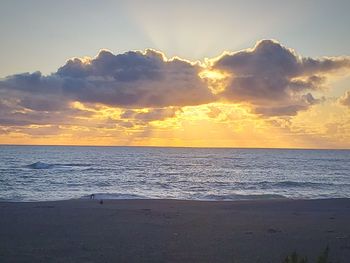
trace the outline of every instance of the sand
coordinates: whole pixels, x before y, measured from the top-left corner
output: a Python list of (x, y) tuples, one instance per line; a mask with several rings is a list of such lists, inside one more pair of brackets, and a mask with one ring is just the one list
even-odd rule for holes
[(329, 200), (259, 200), (254, 201), (218, 202), (163, 200), (105, 200), (102, 205), (96, 200), (77, 200), (50, 202), (16, 203), (0, 202), (0, 262), (85, 262), (230, 262), (244, 263), (263, 262), (282, 262), (285, 256), (296, 250), (301, 254), (307, 255), (311, 261), (329, 244), (332, 262), (350, 263), (350, 199), (333, 199)]

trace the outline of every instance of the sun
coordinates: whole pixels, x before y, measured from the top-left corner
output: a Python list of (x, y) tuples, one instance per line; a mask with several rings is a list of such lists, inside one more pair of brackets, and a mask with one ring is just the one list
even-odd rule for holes
[(217, 80), (222, 80), (226, 78), (227, 78), (227, 74), (224, 73), (220, 71), (216, 70), (205, 69), (199, 73), (199, 77), (203, 79)]
[(214, 95), (222, 92), (224, 91), (226, 86), (227, 86), (227, 82), (229, 78), (229, 76), (227, 73), (217, 70), (205, 69), (198, 74), (200, 78), (206, 82), (207, 82), (208, 87)]

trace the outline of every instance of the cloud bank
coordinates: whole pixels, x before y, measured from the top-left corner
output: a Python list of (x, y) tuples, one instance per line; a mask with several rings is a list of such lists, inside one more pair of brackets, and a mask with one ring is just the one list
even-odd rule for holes
[(326, 75), (338, 70), (346, 68), (350, 68), (350, 60), (348, 57), (315, 59), (311, 58), (300, 57), (296, 52), (283, 46), (277, 42), (272, 40), (262, 40), (256, 44), (255, 48), (232, 53), (227, 53), (213, 61), (212, 68), (227, 72), (231, 76), (227, 86), (220, 96), (231, 102), (247, 102), (253, 105), (256, 113), (267, 115), (294, 115), (301, 110), (305, 110), (310, 106), (319, 102), (319, 99), (315, 99), (311, 92), (321, 89)]
[[(350, 68), (350, 57), (318, 58), (300, 57), (294, 50), (285, 47), (273, 40), (261, 40), (253, 48), (231, 53), (226, 52), (219, 57), (209, 60), (209, 64), (191, 62), (180, 58), (167, 59), (162, 52), (149, 49), (145, 51), (132, 51), (115, 55), (109, 51), (102, 49), (95, 58), (72, 58), (51, 75), (44, 76), (40, 72), (15, 74), (0, 80), (0, 126), (6, 127), (11, 126), (42, 125), (49, 124), (54, 125), (65, 124), (79, 121), (81, 123), (94, 113), (90, 111), (73, 107), (74, 102), (92, 105), (102, 105), (123, 109), (120, 119), (128, 118), (139, 121), (146, 122), (174, 117), (181, 107), (200, 105), (218, 101), (228, 103), (237, 103), (250, 105), (254, 113), (263, 116), (292, 116), (320, 102), (323, 98), (315, 98), (313, 92), (321, 90), (326, 78), (335, 72)], [(222, 72), (225, 77), (215, 81), (223, 87), (219, 92), (213, 92), (208, 83), (200, 74), (203, 70)], [(349, 92), (340, 101), (345, 105), (349, 105)], [(148, 108), (145, 112), (136, 111), (143, 108)], [(211, 112), (213, 117), (219, 113)]]

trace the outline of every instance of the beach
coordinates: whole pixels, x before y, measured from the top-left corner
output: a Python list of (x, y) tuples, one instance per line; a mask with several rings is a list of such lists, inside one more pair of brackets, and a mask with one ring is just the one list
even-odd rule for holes
[(350, 253), (350, 199), (304, 200), (281, 199), (277, 200), (221, 201), (143, 200), (104, 200), (103, 205), (97, 200), (76, 200), (45, 202), (0, 202), (0, 263), (11, 262), (234, 262), (238, 263), (267, 262), (282, 262), (286, 256), (294, 251), (313, 260), (329, 245), (330, 251), (330, 259), (334, 262), (349, 263)]

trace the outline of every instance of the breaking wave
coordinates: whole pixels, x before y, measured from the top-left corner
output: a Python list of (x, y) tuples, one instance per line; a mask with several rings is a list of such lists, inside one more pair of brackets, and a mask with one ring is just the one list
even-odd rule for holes
[(26, 167), (32, 169), (49, 169), (54, 167), (54, 165), (52, 164), (50, 164), (42, 162), (38, 161), (40, 162), (36, 162), (32, 164), (25, 166)]
[(53, 164), (39, 161), (28, 165), (26, 165), (24, 167), (32, 169), (46, 169), (59, 168), (63, 168), (82, 167), (84, 168), (92, 166), (90, 165), (92, 164), (74, 163), (59, 163)]
[(288, 199), (285, 196), (276, 194), (253, 194), (249, 195), (235, 194), (230, 194), (228, 195), (207, 195), (202, 198), (198, 198), (201, 200), (206, 200), (221, 201), (225, 201), (244, 200), (256, 200), (275, 199)]
[(83, 199), (90, 199), (107, 200), (111, 200), (116, 199), (114, 200), (131, 199), (147, 199), (147, 197), (140, 195), (132, 194), (114, 193), (95, 193), (97, 194), (85, 195), (80, 198)]

